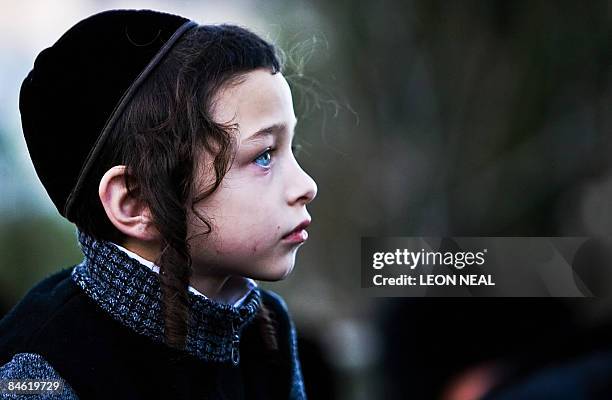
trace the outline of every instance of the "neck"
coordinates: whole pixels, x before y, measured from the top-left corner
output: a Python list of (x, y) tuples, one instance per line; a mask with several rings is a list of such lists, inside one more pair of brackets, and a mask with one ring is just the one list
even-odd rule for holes
[[(222, 295), (223, 291), (230, 282), (231, 275), (207, 274), (198, 272), (198, 274), (193, 273), (188, 284), (207, 297), (214, 300), (221, 301), (227, 300)], [(151, 244), (137, 240), (133, 238), (127, 238), (121, 245), (121, 246), (147, 260), (157, 264), (159, 255), (161, 252), (161, 247), (158, 243)]]
[(134, 238), (129, 237), (124, 240), (125, 241), (118, 243), (123, 247), (145, 259), (151, 262), (156, 263), (159, 256), (161, 252), (161, 245), (158, 241), (152, 242), (147, 242), (139, 240)]
[(226, 300), (221, 294), (228, 283), (231, 277), (229, 275), (217, 276), (197, 274), (199, 275), (193, 275), (190, 279), (190, 285), (201, 293), (210, 298), (222, 302)]

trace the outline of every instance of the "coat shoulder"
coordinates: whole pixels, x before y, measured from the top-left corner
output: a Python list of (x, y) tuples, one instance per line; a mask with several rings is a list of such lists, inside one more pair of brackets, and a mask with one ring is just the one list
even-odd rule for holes
[(79, 296), (79, 292), (70, 275), (73, 267), (68, 267), (45, 278), (32, 287), (16, 305), (0, 320), (0, 365), (6, 363), (14, 354), (16, 350), (27, 345), (59, 314), (72, 302)]
[(46, 382), (50, 382), (51, 386), (46, 389), (32, 393), (16, 392), (12, 393), (5, 391), (10, 389), (6, 386), (2, 398), (17, 400), (23, 400), (32, 399), (32, 395), (37, 394), (36, 399), (74, 400), (78, 400), (78, 396), (74, 392), (74, 391), (62, 378), (57, 372), (41, 355), (33, 353), (18, 353), (6, 364), (0, 367), (0, 379), (4, 381), (12, 381), (19, 382), (27, 379)]
[(271, 290), (267, 289), (260, 288), (261, 298), (263, 303), (277, 315), (283, 322), (287, 322), (291, 319), (289, 313), (287, 304), (283, 298), (277, 293)]
[(305, 400), (306, 396), (298, 350), (297, 341), (297, 332), (289, 311), (287, 304), (283, 298), (278, 294), (270, 290), (261, 289), (262, 301), (272, 310), (280, 328), (279, 336), (283, 346), (282, 350), (285, 357), (289, 360), (290, 366), (290, 391), (289, 398), (295, 400)]

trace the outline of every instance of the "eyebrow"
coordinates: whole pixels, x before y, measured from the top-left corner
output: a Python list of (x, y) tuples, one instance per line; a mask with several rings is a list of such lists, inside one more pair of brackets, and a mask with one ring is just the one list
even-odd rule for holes
[[(242, 143), (246, 143), (263, 139), (265, 137), (272, 135), (277, 135), (281, 132), (285, 131), (287, 127), (286, 123), (279, 122), (281, 123), (275, 123), (267, 127), (260, 129), (250, 136), (242, 141)], [(297, 125), (298, 120), (296, 119), (294, 122), (294, 126)]]

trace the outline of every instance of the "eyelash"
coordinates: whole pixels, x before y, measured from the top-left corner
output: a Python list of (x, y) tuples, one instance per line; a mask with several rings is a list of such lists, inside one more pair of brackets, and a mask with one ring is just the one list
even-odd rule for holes
[[(263, 156), (268, 153), (270, 153), (270, 158), (272, 154), (276, 152), (277, 148), (275, 147), (270, 147), (256, 157), (253, 161), (254, 162), (255, 162)], [(297, 157), (299, 154), (302, 147), (300, 144), (295, 144), (291, 146), (292, 153)], [(262, 166), (258, 164), (261, 168), (267, 169), (271, 168), (270, 165), (266, 166)], [(270, 160), (271, 163), (271, 158)]]

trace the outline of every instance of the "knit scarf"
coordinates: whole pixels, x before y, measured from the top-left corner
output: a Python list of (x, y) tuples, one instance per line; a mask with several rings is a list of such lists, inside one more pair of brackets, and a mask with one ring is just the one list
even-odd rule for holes
[[(95, 239), (81, 231), (77, 231), (79, 243), (85, 257), (81, 263), (73, 269), (72, 278), (96, 304), (125, 326), (160, 343), (164, 343), (164, 324), (162, 314), (162, 296), (159, 275), (125, 253), (109, 242)], [(235, 365), (239, 365), (239, 344), (243, 328), (254, 319), (261, 305), (261, 294), (258, 288), (253, 288), (239, 307), (223, 303), (188, 292), (189, 317), (185, 351), (204, 361), (231, 362)]]

